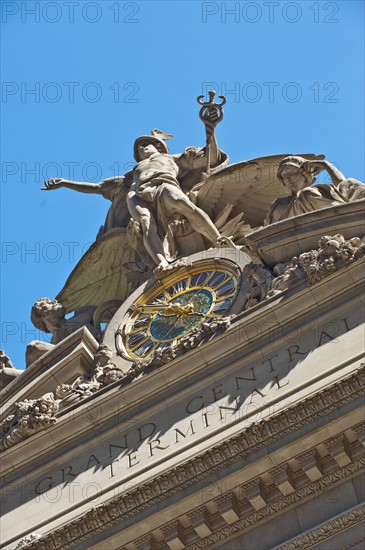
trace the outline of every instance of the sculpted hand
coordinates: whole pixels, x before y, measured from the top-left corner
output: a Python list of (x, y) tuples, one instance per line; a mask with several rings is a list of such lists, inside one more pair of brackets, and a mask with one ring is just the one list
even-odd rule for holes
[(302, 168), (303, 171), (311, 174), (314, 175), (318, 174), (325, 169), (326, 169), (326, 165), (325, 161), (319, 161), (315, 160), (313, 161), (307, 161), (303, 163)]
[(215, 107), (210, 107), (207, 111), (205, 115), (205, 122), (206, 134), (208, 138), (209, 142), (210, 141), (213, 135), (214, 131), (215, 128), (220, 121), (221, 120), (219, 112), (217, 108)]
[(207, 114), (207, 118), (214, 129), (216, 125), (220, 122), (221, 118), (220, 112), (217, 107), (210, 107), (208, 110)]
[(61, 178), (56, 178), (54, 179), (44, 180), (45, 187), (42, 187), (41, 190), (51, 190), (59, 188), (66, 186), (66, 184), (70, 182), (69, 181)]

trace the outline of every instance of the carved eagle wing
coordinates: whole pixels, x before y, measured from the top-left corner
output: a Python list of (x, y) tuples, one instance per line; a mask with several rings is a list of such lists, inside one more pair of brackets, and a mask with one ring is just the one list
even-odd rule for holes
[(88, 305), (97, 306), (109, 300), (125, 300), (130, 290), (130, 283), (127, 277), (127, 269), (124, 264), (134, 262), (137, 254), (129, 244), (126, 229), (122, 228), (117, 228), (110, 231), (104, 236), (98, 239), (88, 250), (80, 260), (68, 278), (65, 285), (56, 298), (66, 309), (67, 313)]

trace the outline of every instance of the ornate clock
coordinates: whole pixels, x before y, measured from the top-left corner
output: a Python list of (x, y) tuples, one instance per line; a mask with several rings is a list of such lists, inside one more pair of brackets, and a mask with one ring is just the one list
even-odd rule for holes
[(123, 320), (115, 334), (115, 344), (119, 355), (130, 360), (147, 360), (156, 352), (167, 348), (195, 329), (202, 323), (209, 323), (221, 316), (227, 315), (236, 298), (240, 288), (240, 270), (236, 264), (227, 260), (202, 260), (187, 267), (180, 268), (163, 277), (147, 290), (141, 292), (129, 307)]

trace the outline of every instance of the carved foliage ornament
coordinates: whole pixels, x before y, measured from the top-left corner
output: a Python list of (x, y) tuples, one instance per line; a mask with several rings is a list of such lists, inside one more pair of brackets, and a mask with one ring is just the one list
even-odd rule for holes
[(301, 254), (297, 257), (293, 257), (289, 264), (277, 264), (273, 270), (275, 278), (270, 270), (261, 266), (252, 263), (245, 267), (245, 272), (252, 284), (252, 288), (247, 295), (248, 300), (244, 308), (247, 309), (280, 292), (290, 288), (300, 281), (306, 281), (309, 286), (316, 284), (327, 277), (365, 256), (365, 237), (361, 238), (357, 237), (347, 240), (340, 233), (333, 236), (324, 236), (318, 241), (319, 248)]
[(124, 375), (110, 362), (111, 352), (106, 346), (100, 346), (99, 350), (95, 356), (95, 366), (89, 374), (80, 376), (70, 384), (61, 384), (52, 392), (46, 394), (39, 398), (15, 403), (13, 413), (7, 416), (0, 424), (0, 451), (3, 451), (34, 434), (47, 428), (55, 423), (57, 413), (67, 406), (91, 395), (101, 388), (115, 381)]
[(59, 402), (55, 397), (55, 393), (51, 392), (37, 399), (25, 400), (22, 402), (15, 403), (15, 409), (13, 413), (5, 418), (0, 425), (0, 451), (10, 447), (35, 433), (48, 427), (56, 421), (55, 416), (59, 409)]

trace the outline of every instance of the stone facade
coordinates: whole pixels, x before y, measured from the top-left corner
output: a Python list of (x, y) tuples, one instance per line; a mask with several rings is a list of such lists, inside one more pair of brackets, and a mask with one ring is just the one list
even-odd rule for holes
[[(5, 548), (25, 547), (35, 549), (74, 548), (134, 548), (277, 548), (329, 547), (328, 538), (340, 536), (342, 547), (358, 540), (362, 497), (358, 480), (362, 470), (365, 426), (360, 406), (363, 378), (362, 304), (359, 299), (364, 267), (360, 259), (309, 288), (306, 284), (280, 293), (236, 316), (225, 332), (133, 381), (117, 380), (54, 412), (54, 422), (4, 451), (2, 462), (7, 482), (3, 490)], [(46, 357), (28, 370), (38, 370), (37, 383), (30, 397), (40, 401), (42, 389), (74, 378), (80, 371), (80, 350), (97, 350), (97, 344), (84, 328), (67, 338)], [(7, 388), (11, 408), (15, 395), (21, 396), (20, 378)], [(73, 364), (63, 379), (57, 372), (60, 363), (66, 358)], [(93, 353), (84, 357), (83, 371), (94, 368)]]
[[(56, 299), (40, 298), (33, 307), (32, 320), (53, 334), (51, 346), (35, 340), (27, 351), (28, 369), (17, 372), (6, 353), (2, 353), (0, 436), (2, 475), (2, 545), (3, 549), (52, 550), (173, 550), (215, 548), (225, 550), (358, 549), (363, 547), (365, 428), (362, 397), (364, 390), (364, 270), (365, 240), (363, 184), (347, 178), (321, 156), (275, 155), (226, 167), (227, 156), (217, 147), (213, 130), (223, 116), (222, 104), (214, 104), (214, 91), (206, 103), (199, 98), (207, 136), (206, 148), (189, 148), (181, 155), (170, 155), (165, 140), (173, 137), (157, 130), (135, 142), (136, 167), (133, 172), (95, 186), (56, 179), (47, 181), (45, 190), (66, 187), (113, 197), (106, 224), (91, 250), (101, 252), (91, 266), (87, 252)], [(149, 206), (149, 223), (158, 222), (159, 234), (148, 231), (145, 218), (132, 219), (137, 198)], [(247, 169), (261, 168), (261, 196), (253, 203)], [(269, 225), (260, 227), (278, 184), (283, 183), (292, 193), (271, 204)], [(109, 279), (110, 253), (116, 244), (124, 259)], [(326, 169), (333, 185), (313, 186), (314, 176)], [(176, 165), (185, 167), (190, 181), (179, 179)], [(279, 167), (274, 185), (268, 176), (274, 165)], [(167, 210), (171, 200), (178, 201), (182, 211)], [(154, 167), (159, 175), (147, 176)]]

